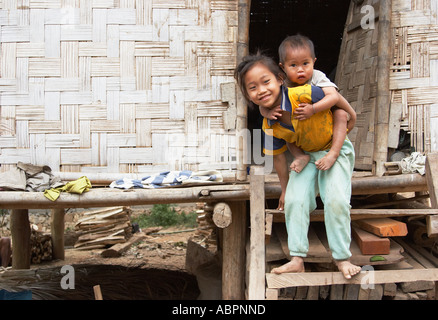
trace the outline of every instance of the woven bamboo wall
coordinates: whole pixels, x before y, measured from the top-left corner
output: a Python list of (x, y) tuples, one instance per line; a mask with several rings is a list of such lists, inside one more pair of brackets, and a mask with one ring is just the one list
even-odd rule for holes
[(237, 1), (180, 0), (0, 0), (1, 54), (0, 102), (1, 108), (0, 162), (2, 172), (19, 161), (50, 166), (54, 171), (77, 172), (112, 172), (156, 173), (162, 170), (234, 169), (236, 165), (235, 148), (235, 133), (232, 129), (233, 118), (225, 125), (224, 116), (233, 97), (224, 100), (221, 90), (221, 83), (234, 83), (233, 72), (235, 65), (238, 16)]
[[(390, 71), (390, 89), (391, 98), (388, 140), (388, 148), (396, 149), (398, 145), (400, 128), (411, 133), (411, 144), (418, 152), (438, 151), (438, 0), (392, 0), (392, 15), (391, 20), (393, 51), (393, 65)], [(373, 0), (352, 1), (347, 19), (337, 72), (336, 81), (342, 93), (356, 110), (358, 116), (356, 126), (349, 136), (355, 145), (356, 157), (356, 169), (371, 170), (373, 161), (375, 116), (377, 79), (377, 63), (378, 51), (379, 1)], [(374, 28), (363, 28), (361, 21), (368, 12), (360, 10), (367, 5), (373, 6), (375, 15)]]
[[(349, 12), (347, 17), (336, 75), (336, 81), (341, 93), (350, 103), (357, 113), (357, 119), (356, 126), (348, 136), (355, 146), (356, 162), (356, 168), (364, 170), (371, 170), (373, 158), (374, 138), (374, 112), (376, 104), (377, 64), (377, 46), (378, 20), (374, 20), (374, 28), (361, 28), (361, 21), (364, 15), (361, 11), (362, 6), (367, 5), (378, 7), (378, 0), (367, 0), (358, 6), (351, 1)], [(375, 12), (376, 16), (378, 15), (378, 8)]]
[(392, 100), (391, 107), (399, 118), (401, 127), (411, 133), (411, 144), (418, 152), (425, 152), (438, 151), (438, 0), (393, 0), (392, 26), (394, 35), (394, 66), (391, 73), (390, 86)]

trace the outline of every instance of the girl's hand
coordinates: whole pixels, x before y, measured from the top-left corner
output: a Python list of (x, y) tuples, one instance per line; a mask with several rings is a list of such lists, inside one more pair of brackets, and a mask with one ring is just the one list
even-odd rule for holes
[(269, 112), (268, 110), (266, 118), (270, 120), (276, 120), (282, 116), (282, 113), (281, 106), (278, 106), (272, 109), (269, 109)]
[(299, 103), (299, 108), (296, 108), (294, 112), (295, 118), (295, 119), (299, 120), (303, 120), (308, 119), (314, 114), (314, 108), (312, 104), (305, 103), (301, 103), (300, 105)]
[(280, 196), (278, 205), (277, 210), (284, 210), (284, 209), (285, 193), (282, 192)]

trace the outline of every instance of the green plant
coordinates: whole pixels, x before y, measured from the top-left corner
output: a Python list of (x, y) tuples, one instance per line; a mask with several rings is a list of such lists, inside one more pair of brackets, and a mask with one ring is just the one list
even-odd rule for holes
[(187, 213), (183, 212), (180, 213), (176, 212), (174, 206), (170, 204), (157, 204), (152, 207), (150, 214), (142, 214), (132, 221), (138, 223), (139, 227), (142, 228), (154, 226), (170, 227), (171, 226), (180, 226), (193, 227), (197, 226), (197, 214), (194, 212)]

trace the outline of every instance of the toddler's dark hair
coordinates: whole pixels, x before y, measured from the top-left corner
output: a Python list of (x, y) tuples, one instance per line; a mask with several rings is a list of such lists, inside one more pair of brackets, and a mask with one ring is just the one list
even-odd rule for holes
[(284, 39), (280, 45), (278, 51), (280, 63), (284, 63), (285, 62), (286, 52), (288, 48), (294, 49), (303, 48), (308, 48), (310, 51), (312, 58), (315, 58), (315, 51), (313, 42), (307, 37), (303, 35), (297, 34), (298, 35), (289, 36)]
[(251, 54), (244, 57), (240, 63), (236, 68), (234, 72), (234, 76), (241, 91), (247, 102), (251, 104), (246, 88), (245, 81), (245, 77), (248, 71), (254, 66), (260, 63), (266, 66), (277, 78), (281, 79), (285, 79), (285, 75), (283, 71), (279, 66), (272, 58), (261, 53), (257, 52), (256, 54)]

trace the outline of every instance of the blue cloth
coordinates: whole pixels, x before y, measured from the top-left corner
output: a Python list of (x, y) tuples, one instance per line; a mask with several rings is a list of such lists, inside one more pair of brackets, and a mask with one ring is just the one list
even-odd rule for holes
[(32, 293), (30, 290), (26, 290), (18, 292), (10, 292), (3, 289), (1, 290), (0, 291), (0, 300), (32, 300)]
[(129, 179), (125, 178), (114, 181), (110, 184), (111, 188), (127, 189), (136, 188), (157, 188), (177, 186), (184, 184), (196, 184), (212, 182), (222, 182), (223, 180), (222, 176), (219, 171), (202, 171), (194, 172), (187, 170), (180, 171), (168, 171), (162, 172), (156, 175), (152, 175), (146, 176), (141, 179)]

